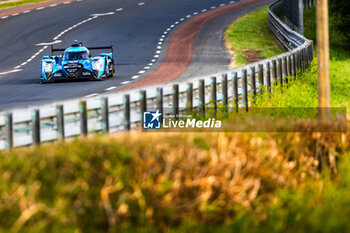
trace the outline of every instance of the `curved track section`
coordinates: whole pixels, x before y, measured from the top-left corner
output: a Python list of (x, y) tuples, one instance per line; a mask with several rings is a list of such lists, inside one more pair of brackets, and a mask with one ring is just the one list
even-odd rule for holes
[[(52, 1), (50, 5), (40, 6), (30, 10), (21, 8), (7, 16), (5, 12), (0, 12), (0, 22), (0, 109), (5, 109), (43, 103), (72, 98), (91, 96), (104, 92), (118, 89), (144, 77), (158, 67), (163, 60), (167, 51), (169, 39), (177, 28), (189, 19), (210, 10), (230, 4), (234, 4), (234, 1), (214, 0), (126, 0), (80, 0), (76, 1), (59, 1), (59, 4)], [(115, 78), (102, 82), (63, 82), (46, 85), (40, 85), (39, 69), (41, 56), (50, 54), (49, 48), (44, 43), (61, 40), (57, 47), (67, 47), (75, 39), (82, 41), (88, 46), (95, 46), (107, 44), (113, 41), (115, 45), (116, 67), (117, 72)]]

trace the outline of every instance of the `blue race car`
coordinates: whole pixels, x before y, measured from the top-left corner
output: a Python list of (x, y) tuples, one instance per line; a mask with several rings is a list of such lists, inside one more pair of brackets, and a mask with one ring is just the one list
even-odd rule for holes
[[(104, 80), (109, 77), (113, 77), (115, 71), (114, 67), (113, 46), (93, 47), (83, 47), (81, 42), (75, 41), (70, 48), (64, 49), (54, 49), (52, 44), (51, 47), (51, 56), (44, 56), (41, 62), (41, 83), (47, 83), (57, 80), (90, 79), (91, 80)], [(110, 50), (110, 53), (102, 53), (96, 57), (92, 57), (89, 50), (106, 50), (106, 49)], [(53, 56), (54, 52), (63, 52), (65, 54)]]

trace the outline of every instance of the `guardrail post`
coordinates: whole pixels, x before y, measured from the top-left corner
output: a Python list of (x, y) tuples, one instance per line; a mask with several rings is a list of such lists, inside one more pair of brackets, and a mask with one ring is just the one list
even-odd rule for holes
[(304, 73), (305, 69), (305, 62), (304, 49), (301, 49), (300, 52), (301, 60), (300, 58), (301, 62), (301, 73)]
[(222, 88), (222, 102), (224, 107), (227, 107), (228, 103), (228, 91), (227, 78), (227, 74), (222, 74), (222, 80), (221, 78)]
[[(130, 114), (130, 97), (127, 93), (126, 95), (124, 95), (123, 101), (124, 117), (124, 130), (129, 131), (131, 127)], [(142, 122), (141, 125), (143, 124)]]
[(239, 103), (238, 86), (238, 76), (237, 72), (234, 72), (233, 75), (232, 84), (233, 82), (233, 101), (235, 106), (234, 106), (237, 113), (239, 109)]
[(270, 66), (270, 62), (267, 62), (265, 67), (266, 73), (266, 84), (267, 90), (270, 94), (271, 90), (271, 79)]
[(282, 70), (282, 60), (283, 59), (279, 58), (277, 60), (277, 75), (278, 81), (281, 86), (283, 85)]
[(253, 67), (250, 67), (249, 72), (250, 79), (251, 93), (252, 93), (254, 98), (255, 98), (257, 93), (256, 90), (256, 79), (255, 66), (251, 66)]
[(313, 61), (314, 57), (314, 52), (313, 47), (314, 49), (314, 44), (312, 40), (311, 42), (311, 46), (310, 44), (311, 50), (311, 58)]
[(306, 47), (302, 50), (304, 50), (304, 54), (305, 66), (305, 70), (308, 69), (309, 65), (308, 56), (308, 49)]
[(140, 90), (139, 96), (140, 108), (140, 123), (141, 127), (142, 127), (144, 120), (144, 112), (147, 111), (147, 100), (146, 91), (144, 90)]
[(313, 60), (313, 44), (311, 41), (311, 43), (308, 49), (309, 49), (309, 58), (310, 64)]
[(199, 80), (199, 87), (198, 85), (199, 91), (199, 112), (204, 115), (205, 113), (205, 83), (203, 79)]
[(216, 115), (217, 109), (217, 86), (216, 77), (211, 77), (211, 87), (210, 104), (211, 104), (214, 111), (214, 115)]
[(11, 113), (7, 113), (5, 117), (5, 148), (8, 150), (12, 148), (13, 148), (13, 114)]
[(303, 73), (304, 73), (307, 67), (306, 66), (307, 62), (306, 61), (306, 52), (304, 48), (302, 48), (302, 54), (303, 68)]
[(291, 74), (293, 77), (294, 82), (296, 78), (296, 55), (294, 52), (291, 56), (291, 73), (293, 74)]
[(156, 93), (156, 105), (157, 111), (158, 109), (160, 113), (163, 113), (163, 88), (157, 88)]
[(310, 61), (311, 64), (313, 60), (313, 43), (312, 41), (309, 47)]
[(40, 110), (38, 109), (34, 109), (32, 113), (32, 136), (33, 144), (35, 145), (39, 145), (41, 140), (40, 139)]
[(102, 122), (102, 129), (103, 133), (109, 133), (109, 105), (108, 98), (106, 97), (101, 100), (101, 106)]
[(296, 63), (295, 70), (296, 75), (297, 77), (300, 73), (300, 54), (298, 50), (295, 54), (295, 65)]
[(242, 86), (243, 98), (243, 102), (245, 110), (248, 112), (248, 93), (247, 76), (247, 70), (245, 69), (243, 70), (242, 71)]
[(288, 79), (287, 76), (288, 78), (287, 69), (287, 64), (286, 57), (285, 55), (282, 59), (282, 71), (283, 79), (283, 83), (288, 83)]
[(305, 62), (306, 60), (305, 64), (306, 63), (305, 65), (307, 70), (309, 67), (309, 52), (307, 47), (305, 47), (304, 49), (305, 53), (304, 51), (305, 57)]
[(65, 136), (65, 130), (64, 113), (64, 109), (63, 105), (58, 105), (56, 108), (56, 112), (57, 134), (57, 138), (63, 140), (64, 140)]
[(311, 59), (309, 46), (308, 46), (306, 47), (305, 48), (305, 54), (307, 62), (305, 63), (307, 63), (307, 67), (309, 67), (309, 66)]
[(306, 47), (304, 48), (305, 66), (307, 70), (309, 67), (309, 57), (310, 59), (308, 48)]
[(276, 60), (272, 60), (272, 70), (271, 68), (272, 72), (272, 77), (274, 87), (276, 84), (277, 86), (277, 71), (276, 73), (277, 69), (276, 64)]
[(193, 104), (193, 84), (191, 83), (187, 83), (186, 94), (186, 106), (187, 112), (192, 112)]
[(300, 50), (299, 53), (299, 61), (300, 65), (299, 72), (300, 76), (303, 72), (303, 63), (302, 50)]
[(81, 134), (85, 136), (88, 134), (88, 123), (87, 108), (86, 101), (80, 101), (79, 103), (80, 119), (80, 124)]
[(172, 104), (173, 108), (172, 109), (172, 113), (175, 117), (175, 119), (178, 119), (179, 111), (179, 85), (177, 84), (173, 84), (172, 89)]
[(258, 73), (259, 89), (259, 93), (260, 95), (263, 94), (264, 77), (263, 75), (264, 73), (264, 69), (263, 64), (259, 64), (258, 67)]
[(287, 57), (286, 55), (287, 65), (287, 73), (289, 77), (292, 76), (291, 69), (291, 57), (289, 54)]

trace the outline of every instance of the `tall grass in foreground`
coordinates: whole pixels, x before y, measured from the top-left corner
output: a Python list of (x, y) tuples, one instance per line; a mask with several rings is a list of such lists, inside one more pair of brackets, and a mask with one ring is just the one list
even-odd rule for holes
[[(350, 210), (349, 179), (350, 162), (345, 151), (349, 151), (349, 135), (329, 134), (260, 134), (194, 133), (190, 134), (172, 133), (136, 133), (109, 137), (105, 136), (86, 138), (66, 143), (59, 143), (28, 149), (17, 149), (10, 152), (0, 152), (0, 232), (233, 232), (311, 232), (349, 232), (348, 214)], [(329, 156), (341, 159), (338, 175), (333, 178), (328, 170)], [(325, 157), (321, 174), (317, 157)]]

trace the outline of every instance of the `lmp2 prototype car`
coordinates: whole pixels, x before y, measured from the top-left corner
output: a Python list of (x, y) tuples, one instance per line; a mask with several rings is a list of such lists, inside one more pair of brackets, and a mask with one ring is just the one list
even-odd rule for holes
[[(114, 67), (113, 46), (93, 47), (83, 47), (82, 43), (75, 40), (71, 47), (64, 49), (53, 48), (51, 44), (51, 56), (44, 56), (41, 62), (41, 83), (47, 83), (57, 80), (90, 79), (91, 80), (103, 80), (113, 76), (115, 71)], [(106, 49), (110, 50), (110, 53), (102, 53), (96, 57), (92, 57), (89, 50), (106, 50)], [(54, 56), (54, 52), (64, 52), (63, 55), (58, 55)]]

